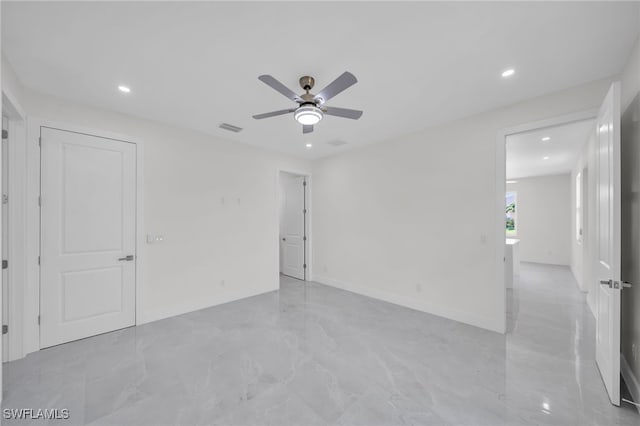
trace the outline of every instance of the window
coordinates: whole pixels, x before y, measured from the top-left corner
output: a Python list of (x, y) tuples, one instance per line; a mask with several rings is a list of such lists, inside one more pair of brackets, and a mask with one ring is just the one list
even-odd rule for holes
[(517, 192), (513, 191), (508, 191), (510, 192), (506, 192), (506, 237), (513, 237), (517, 235), (517, 212), (516, 208), (517, 202)]
[(581, 244), (582, 240), (582, 202), (582, 173), (578, 173), (576, 176), (575, 187), (575, 222), (576, 230), (575, 228), (576, 236), (576, 241)]

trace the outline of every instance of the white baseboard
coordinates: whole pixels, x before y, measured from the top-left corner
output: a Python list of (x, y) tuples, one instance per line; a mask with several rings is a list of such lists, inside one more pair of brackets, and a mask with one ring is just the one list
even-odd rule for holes
[(442, 317), (477, 327), (500, 333), (505, 333), (503, 324), (499, 318), (494, 319), (475, 315), (451, 309), (445, 308), (420, 300), (374, 288), (359, 286), (322, 276), (315, 276), (315, 282), (387, 302), (412, 309)]
[[(621, 373), (626, 385), (630, 392), (633, 399), (635, 403), (640, 403), (640, 383), (633, 373), (623, 354), (620, 355), (621, 358), (620, 363)], [(636, 407), (640, 414), (640, 406), (636, 406)]]
[(276, 288), (254, 290), (252, 291), (229, 295), (223, 299), (204, 301), (200, 304), (193, 304), (186, 306), (181, 306), (175, 307), (170, 311), (166, 310), (161, 312), (147, 312), (137, 320), (136, 326), (178, 316), (228, 303), (268, 293), (278, 290), (277, 286)]

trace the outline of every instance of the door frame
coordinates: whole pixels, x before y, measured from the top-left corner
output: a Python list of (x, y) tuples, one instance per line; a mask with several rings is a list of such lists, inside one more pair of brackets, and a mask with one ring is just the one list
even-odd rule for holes
[(40, 350), (40, 331), (38, 320), (40, 313), (40, 269), (38, 262), (41, 241), (40, 228), (40, 209), (38, 203), (40, 192), (41, 160), (39, 142), (41, 127), (45, 127), (95, 136), (134, 144), (136, 148), (136, 227), (135, 326), (147, 322), (143, 312), (144, 278), (145, 244), (144, 231), (144, 142), (139, 138), (108, 131), (34, 117), (27, 117), (27, 124), (26, 177), (26, 215), (27, 227), (26, 240), (27, 276), (25, 282), (23, 335), (24, 339), (22, 356), (32, 352)]
[(20, 170), (16, 165), (25, 164), (26, 114), (14, 95), (6, 88), (2, 88), (2, 106), (3, 112), (9, 120), (8, 127), (9, 134), (8, 147), (8, 192), (10, 197), (7, 214), (11, 230), (6, 237), (8, 249), (6, 256), (9, 261), (7, 290), (8, 294), (8, 300), (2, 302), (2, 308), (6, 307), (9, 332), (7, 336), (8, 358), (1, 361), (9, 361), (23, 357), (23, 318), (21, 306), (23, 302), (23, 285), (26, 274), (26, 265), (24, 248), (26, 225), (24, 214), (25, 193), (24, 188), (24, 170)]
[(507, 290), (504, 270), (505, 266), (505, 245), (503, 242), (505, 238), (504, 220), (504, 200), (506, 189), (506, 138), (511, 135), (524, 132), (557, 126), (565, 124), (597, 118), (598, 114), (599, 108), (594, 108), (577, 112), (571, 113), (501, 129), (497, 132), (495, 151), (496, 170), (495, 179), (496, 196), (495, 201), (495, 231), (494, 235), (496, 239), (495, 256), (495, 261), (496, 279), (499, 285), (503, 290), (503, 294), (501, 310), (503, 314), (501, 318), (501, 324), (500, 328), (503, 334), (506, 332), (507, 304)]
[(280, 188), (280, 173), (286, 173), (304, 177), (306, 182), (305, 197), (305, 207), (307, 211), (305, 219), (305, 231), (307, 239), (304, 243), (305, 257), (305, 261), (307, 266), (305, 274), (305, 281), (313, 281), (312, 262), (312, 217), (313, 213), (312, 202), (312, 176), (310, 172), (288, 168), (277, 168), (275, 184), (276, 188), (276, 211), (275, 217), (277, 233), (276, 238), (277, 243), (276, 270), (276, 288), (279, 288), (280, 276), (280, 202), (282, 194)]

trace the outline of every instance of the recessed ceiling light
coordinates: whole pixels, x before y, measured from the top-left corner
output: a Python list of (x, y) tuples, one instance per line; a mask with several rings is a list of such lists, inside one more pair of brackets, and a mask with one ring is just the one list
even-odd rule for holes
[(124, 93), (130, 93), (131, 91), (132, 90), (128, 87), (123, 85), (119, 85), (118, 88), (118, 90)]
[(509, 77), (513, 75), (514, 75), (515, 71), (514, 69), (508, 69), (504, 71), (503, 70), (502, 75), (501, 73), (502, 77)]
[(551, 138), (547, 136), (546, 136), (541, 139), (541, 140), (546, 142), (547, 141), (551, 140)]
[(311, 143), (307, 143), (306, 146), (307, 148), (311, 148), (312, 146), (312, 144)]
[(509, 184), (513, 184), (517, 183), (517, 180), (507, 180), (506, 183)]
[(547, 160), (551, 157), (548, 156), (546, 156), (542, 158), (544, 159), (542, 160)]

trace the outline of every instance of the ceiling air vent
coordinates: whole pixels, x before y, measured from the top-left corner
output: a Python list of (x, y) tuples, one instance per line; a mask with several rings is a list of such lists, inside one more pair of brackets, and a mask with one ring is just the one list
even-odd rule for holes
[(243, 130), (241, 127), (235, 126), (227, 123), (223, 123), (219, 125), (220, 128), (226, 130), (237, 133)]
[(326, 143), (332, 146), (337, 147), (348, 144), (347, 143), (347, 142), (340, 140), (333, 140)]

